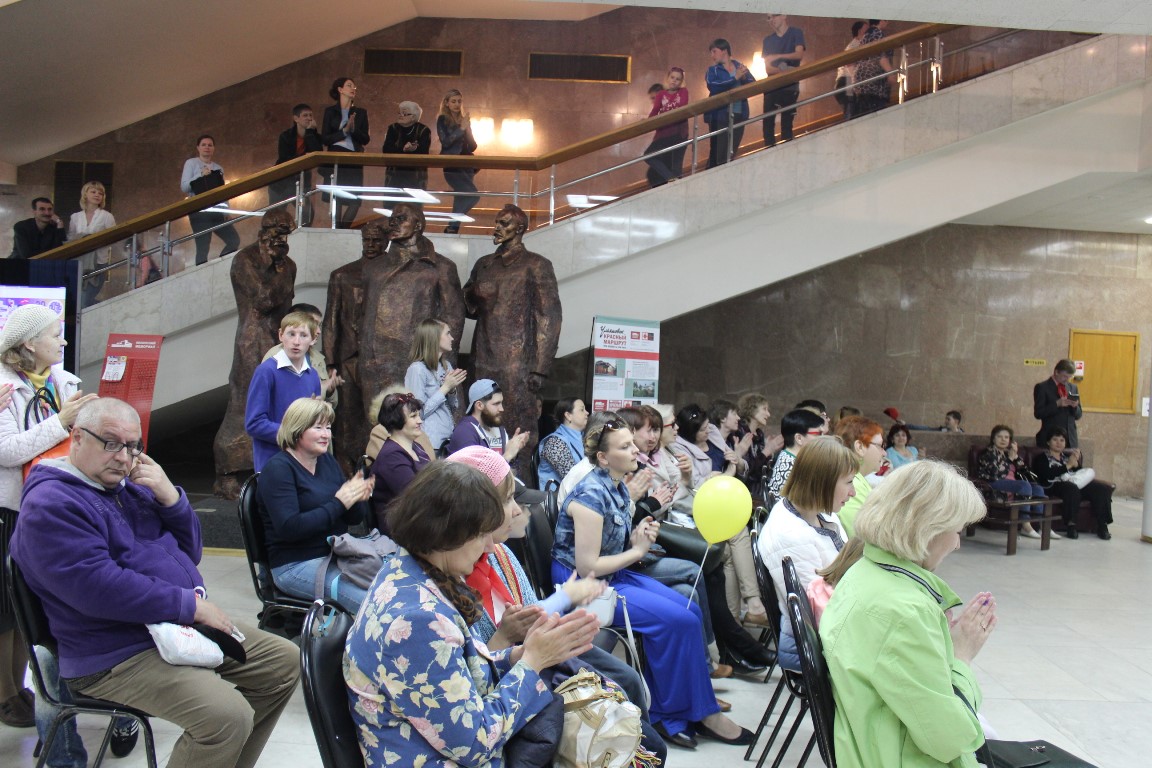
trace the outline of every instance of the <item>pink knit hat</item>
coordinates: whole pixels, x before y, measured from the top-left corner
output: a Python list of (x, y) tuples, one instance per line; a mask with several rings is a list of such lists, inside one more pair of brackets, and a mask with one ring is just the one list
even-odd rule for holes
[(512, 471), (508, 462), (499, 454), (487, 447), (475, 445), (463, 448), (448, 456), (446, 460), (462, 463), (480, 471), (490, 479), (498, 487)]

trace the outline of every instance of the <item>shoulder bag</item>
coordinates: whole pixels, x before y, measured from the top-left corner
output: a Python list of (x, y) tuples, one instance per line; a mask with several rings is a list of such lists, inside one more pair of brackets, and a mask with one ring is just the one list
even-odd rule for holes
[[(24, 415), (24, 432), (30, 431), (31, 425), (30, 420), (38, 403), (46, 405), (53, 414), (59, 414), (59, 409), (49, 390), (45, 388), (38, 388), (31, 400), (27, 404)], [(44, 459), (54, 459), (67, 457), (69, 454), (70, 434), (58, 443), (29, 460), (23, 467), (23, 478), (27, 480), (28, 475), (33, 467)]]

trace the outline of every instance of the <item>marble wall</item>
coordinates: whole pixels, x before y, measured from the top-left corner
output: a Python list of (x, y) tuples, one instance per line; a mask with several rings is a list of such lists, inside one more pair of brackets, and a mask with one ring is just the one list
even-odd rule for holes
[[(776, 419), (801, 398), (819, 398), (833, 411), (850, 404), (889, 427), (883, 408), (895, 405), (908, 422), (937, 425), (949, 408), (962, 410), (967, 433), (986, 434), (993, 424), (1007, 423), (1030, 442), (1039, 424), (1032, 416), (1031, 386), (1049, 375), (1055, 362), (1069, 353), (1069, 331), (1072, 327), (1141, 333), (1138, 396), (1148, 394), (1152, 314), (1152, 236), (1002, 227), (948, 225), (664, 322), (662, 329), (661, 399), (681, 404), (760, 391), (768, 396)], [(1080, 435), (1093, 442), (1097, 474), (1116, 483), (1119, 494), (1142, 496), (1149, 426), (1144, 416), (1087, 413), (1080, 423)], [(1045, 369), (1023, 365), (1029, 357), (1048, 360)]]
[[(289, 126), (292, 105), (305, 100), (320, 112), (329, 102), (326, 92), (335, 76), (352, 75), (360, 88), (357, 103), (369, 109), (373, 138), (369, 148), (378, 151), (398, 100), (415, 99), (425, 108), (424, 122), (432, 127), (442, 94), (453, 86), (465, 93), (465, 105), (474, 115), (494, 117), (497, 128), (504, 117), (533, 118), (536, 132), (532, 144), (513, 150), (496, 142), (480, 149), (480, 154), (535, 154), (559, 148), (643, 118), (649, 110), (647, 86), (662, 79), (669, 65), (679, 65), (687, 71), (687, 86), (694, 100), (707, 95), (702, 78), (709, 63), (708, 45), (716, 36), (730, 39), (735, 56), (749, 64), (768, 29), (764, 15), (624, 7), (581, 22), (549, 22), (422, 18), (397, 25), (216, 92), (19, 168), (17, 194), (0, 197), (0, 255), (10, 251), (10, 225), (27, 216), (32, 197), (51, 194), (55, 160), (114, 162), (115, 190), (110, 208), (120, 222), (181, 199), (177, 182), (184, 159), (193, 155), (193, 141), (201, 132), (215, 135), (218, 159), (231, 179), (262, 169), (274, 161), (277, 134)], [(627, 84), (528, 82), (526, 75), (528, 54), (535, 51), (632, 54), (632, 81)], [(360, 75), (364, 49), (375, 47), (423, 47), (464, 50), (464, 77), (451, 79)], [(951, 82), (963, 72), (978, 72), (1010, 64), (1076, 38), (1066, 33), (1028, 33), (950, 58), (944, 77)], [(792, 17), (792, 22), (806, 31), (810, 61), (838, 52), (848, 40), (851, 20)], [(639, 154), (650, 139), (643, 137), (561, 167), (561, 180), (574, 178)], [(642, 179), (644, 165), (635, 165), (570, 191), (588, 194), (614, 192)], [(830, 99), (802, 108), (797, 123), (811, 123), (840, 111)], [(988, 36), (992, 30), (970, 28), (948, 35), (946, 50), (956, 50), (968, 41)], [(477, 179), (482, 189), (512, 190), (510, 173), (487, 172)], [(830, 89), (834, 78), (832, 72), (803, 84), (803, 98)], [(547, 172), (521, 179), (522, 191), (537, 191), (548, 181)], [(259, 191), (234, 202), (241, 206), (262, 206), (265, 197)], [(482, 203), (481, 222), (505, 201), (490, 197)], [(367, 183), (383, 183), (382, 170), (368, 171)], [(745, 144), (759, 142), (759, 129), (746, 131)], [(188, 234), (185, 221), (174, 227), (173, 236)], [(913, 24), (892, 22), (890, 33), (908, 28)], [(76, 205), (71, 201), (61, 201), (61, 209)]]

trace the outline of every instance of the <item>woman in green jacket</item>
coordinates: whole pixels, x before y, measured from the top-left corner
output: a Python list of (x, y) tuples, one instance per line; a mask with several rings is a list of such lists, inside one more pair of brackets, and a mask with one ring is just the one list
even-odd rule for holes
[(959, 547), (959, 531), (984, 516), (984, 504), (978, 491), (949, 464), (923, 460), (898, 469), (873, 491), (855, 521), (855, 535), (865, 542), (864, 557), (846, 572), (830, 601), (818, 627), (832, 682), (836, 711), (834, 730), (835, 755), (839, 768), (918, 768), (932, 766), (977, 766), (974, 753), (985, 740), (976, 714), (982, 695), (969, 665), (997, 624), (995, 600), (990, 593), (979, 593), (956, 615), (962, 601), (934, 572), (946, 556)]

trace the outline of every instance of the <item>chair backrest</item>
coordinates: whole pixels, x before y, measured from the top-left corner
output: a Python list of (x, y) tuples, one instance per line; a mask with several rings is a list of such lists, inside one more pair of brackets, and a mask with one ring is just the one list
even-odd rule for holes
[(238, 515), (243, 540), (254, 588), (258, 597), (265, 603), (275, 600), (269, 566), (264, 523), (258, 508), (257, 492), (259, 473), (250, 477), (242, 486), (237, 504)]
[(785, 556), (782, 560), (782, 567), (784, 580), (785, 594), (794, 593), (807, 600), (805, 587), (800, 583), (798, 575), (791, 557)]
[(778, 640), (780, 635), (781, 615), (778, 600), (770, 573), (766, 565), (762, 561), (757, 546), (758, 532), (753, 530), (751, 545), (759, 595), (766, 610), (772, 634)]
[(811, 713), (815, 735), (822, 758), (828, 768), (836, 767), (833, 743), (833, 731), (835, 715), (835, 704), (827, 665), (822, 652), (822, 646), (807, 596), (790, 591), (787, 597), (788, 609), (800, 659), (803, 678)]
[(523, 563), (540, 599), (545, 599), (553, 593), (551, 570), (552, 560), (551, 552), (554, 540), (554, 527), (548, 516), (546, 501), (545, 505), (533, 505), (528, 508), (529, 524), (524, 542), (527, 558)]
[(51, 633), (47, 617), (40, 599), (28, 585), (15, 561), (9, 555), (4, 562), (5, 576), (16, 622), (25, 643), (38, 696), (44, 697), (47, 702), (55, 705), (59, 703), (56, 697), (49, 692), (45, 684), (38, 658), (35, 653), (34, 646), (41, 646), (56, 654), (56, 643)]
[(324, 768), (365, 768), (357, 737), (356, 726), (350, 714), (348, 692), (343, 675), (342, 666), (347, 634), (353, 624), (353, 617), (334, 603), (317, 600), (305, 618), (301, 639), (301, 668), (305, 702)]
[(550, 529), (554, 531), (559, 515), (558, 489), (560, 484), (555, 480), (549, 480), (543, 489), (546, 495), (545, 501), (543, 506), (550, 526)]

